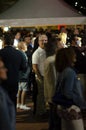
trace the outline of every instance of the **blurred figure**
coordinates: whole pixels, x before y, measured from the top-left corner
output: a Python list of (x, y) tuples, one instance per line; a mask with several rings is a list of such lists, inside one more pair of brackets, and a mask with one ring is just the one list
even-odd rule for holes
[(57, 45), (58, 49), (65, 48), (63, 43), (62, 42), (60, 38), (57, 38)]
[(58, 95), (58, 92), (63, 95), (64, 95), (64, 98), (68, 104), (69, 101), (73, 102), (72, 103), (71, 105), (63, 104), (59, 102), (57, 105), (58, 110), (57, 112), (61, 118), (62, 120), (62, 130), (84, 130), (83, 122), (81, 112), (82, 109), (86, 109), (86, 103), (83, 96), (82, 85), (80, 81), (80, 79), (81, 78), (77, 77), (76, 73), (73, 68), (76, 61), (76, 55), (73, 49), (67, 48), (59, 50), (58, 49), (56, 56), (55, 64), (56, 68), (56, 70), (59, 74), (58, 78), (57, 79), (56, 91)]
[(79, 29), (77, 28), (75, 28), (73, 34), (77, 36), (81, 35), (80, 34)]
[(82, 45), (81, 38), (75, 35), (72, 37), (72, 41), (71, 44), (72, 46), (81, 47)]
[(35, 74), (32, 70), (32, 55), (34, 51), (33, 44), (31, 42), (31, 36), (30, 35), (26, 35), (25, 37), (24, 35), (24, 42), (26, 43), (27, 47), (26, 56), (27, 54), (28, 60), (28, 65), (30, 69), (30, 72), (28, 78), (28, 85), (29, 91), (29, 95), (33, 96), (34, 108), (33, 112), (35, 115), (36, 111), (36, 106), (37, 92), (37, 85), (35, 77)]
[(33, 78), (34, 75), (32, 71), (32, 61), (33, 47), (34, 47), (32, 43), (32, 39), (30, 35), (26, 35), (24, 38), (24, 42), (26, 43), (27, 47), (27, 51), (25, 52), (28, 58), (28, 65), (30, 69), (30, 72), (28, 77), (28, 81), (29, 93), (31, 96), (32, 92), (33, 81), (32, 81), (34, 77)]
[(5, 67), (3, 62), (1, 58), (0, 59), (0, 130), (15, 130), (16, 128), (15, 112), (15, 110), (14, 106), (7, 93), (4, 89), (2, 85), (1, 86), (2, 81), (7, 80), (7, 69)]
[(74, 35), (71, 39), (71, 46), (74, 50), (76, 54), (76, 58), (77, 60), (74, 67), (75, 67), (76, 72), (80, 74), (85, 74), (86, 72), (86, 68), (85, 70), (86, 66), (86, 56), (82, 54), (81, 47), (79, 47), (79, 44), (78, 46), (77, 41), (78, 37)]
[(39, 39), (39, 47), (38, 48), (34, 53), (32, 57), (33, 70), (35, 73), (37, 84), (38, 88), (37, 103), (37, 113), (36, 114), (40, 116), (44, 114), (46, 112), (46, 108), (44, 98), (44, 62), (46, 58), (46, 54), (44, 49), (45, 45), (46, 43), (47, 45), (48, 39), (46, 35), (40, 35), (38, 41)]
[(13, 45), (16, 49), (17, 47), (21, 37), (21, 33), (17, 31), (18, 32), (15, 32)]
[(21, 52), (17, 50), (12, 46), (13, 44), (13, 39), (11, 35), (7, 34), (4, 36), (4, 49), (0, 50), (0, 55), (2, 58), (4, 62), (7, 69), (8, 69), (7, 74), (8, 77), (7, 80), (2, 83), (6, 91), (7, 91), (10, 98), (14, 104), (16, 108), (16, 99), (18, 88), (19, 76), (19, 72), (20, 70), (25, 71), (26, 69), (26, 60), (23, 56)]
[(58, 36), (61, 40), (62, 44), (63, 42), (64, 47), (68, 47), (66, 46), (67, 40), (67, 32), (65, 28), (63, 27), (62, 26), (60, 34)]
[(49, 105), (49, 130), (57, 130), (58, 127), (58, 130), (61, 130), (61, 121), (57, 115), (57, 107), (54, 103), (53, 105), (52, 98), (54, 95), (56, 88), (56, 78), (58, 75), (57, 73), (56, 75), (55, 62), (56, 50), (58, 49), (62, 49), (60, 48), (64, 46), (60, 46), (60, 42), (59, 39), (53, 38), (52, 37), (50, 41), (49, 39), (49, 42), (47, 46), (46, 45), (47, 49), (46, 48), (47, 52), (47, 57), (45, 61), (44, 72), (44, 94), (46, 103), (50, 104)]
[(52, 38), (52, 33), (50, 28), (49, 27), (46, 31), (46, 34), (48, 38), (48, 40)]
[(32, 58), (33, 50), (33, 46), (31, 42), (31, 36), (30, 35), (26, 35), (25, 37), (24, 35), (24, 42), (26, 43), (27, 47), (27, 51), (26, 52), (28, 59), (28, 65), (30, 66), (31, 72), (32, 70)]
[(30, 108), (26, 106), (25, 102), (26, 100), (26, 93), (28, 89), (28, 78), (30, 71), (30, 67), (28, 67), (28, 58), (25, 52), (27, 51), (27, 47), (25, 42), (20, 42), (18, 45), (18, 49), (22, 52), (23, 56), (26, 60), (25, 59), (27, 66), (27, 68), (25, 72), (20, 71), (19, 78), (19, 85), (17, 97), (17, 108), (19, 108), (25, 110), (30, 110)]

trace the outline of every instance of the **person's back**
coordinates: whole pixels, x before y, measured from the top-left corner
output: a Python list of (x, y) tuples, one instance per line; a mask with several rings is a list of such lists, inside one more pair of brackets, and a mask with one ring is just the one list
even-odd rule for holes
[(5, 65), (8, 70), (7, 74), (8, 78), (7, 80), (3, 82), (3, 85), (6, 90), (8, 93), (12, 101), (15, 103), (15, 101), (17, 93), (18, 88), (19, 74), (19, 70), (23, 70), (26, 69), (26, 61), (22, 55), (22, 53), (14, 48), (10, 45), (11, 41), (10, 43), (10, 38), (8, 34), (5, 38), (5, 48), (1, 50), (0, 51), (0, 58), (1, 56), (3, 60), (5, 64)]
[[(12, 102), (7, 94), (2, 87), (1, 85), (0, 87), (0, 100), (1, 98), (0, 103), (0, 130), (6, 130), (4, 129), (9, 130), (15, 130), (15, 121), (16, 123), (15, 119), (16, 115), (15, 117), (15, 111), (14, 106)], [(5, 116), (4, 118), (2, 117)]]
[(15, 130), (16, 128), (16, 115), (14, 105), (10, 99), (7, 93), (1, 84), (3, 80), (4, 81), (7, 80), (7, 69), (4, 64), (4, 63), (0, 57), (0, 130)]
[(0, 56), (2, 57), (6, 67), (7, 67), (8, 71), (7, 75), (8, 73), (8, 78), (6, 82), (6, 85), (12, 86), (13, 85), (14, 87), (14, 84), (17, 85), (19, 77), (19, 70), (25, 69), (24, 68), (23, 57), (22, 56), (23, 54), (21, 52), (10, 46), (6, 46), (5, 48), (0, 51)]

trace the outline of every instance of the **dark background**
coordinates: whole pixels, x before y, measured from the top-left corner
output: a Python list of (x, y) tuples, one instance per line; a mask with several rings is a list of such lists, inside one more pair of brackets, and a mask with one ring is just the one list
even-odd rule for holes
[[(86, 0), (63, 0), (66, 2), (79, 11), (79, 13), (81, 13), (86, 16)], [(77, 1), (78, 4), (76, 4)]]
[(6, 10), (17, 2), (19, 0), (0, 0), (0, 13), (4, 12)]

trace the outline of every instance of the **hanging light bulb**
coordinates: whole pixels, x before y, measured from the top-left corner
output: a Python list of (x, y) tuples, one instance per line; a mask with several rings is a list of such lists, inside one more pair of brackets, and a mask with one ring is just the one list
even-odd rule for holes
[(9, 27), (5, 27), (2, 29), (6, 32), (10, 31), (9, 30)]
[(78, 4), (78, 2), (75, 2), (75, 6), (79, 5)]

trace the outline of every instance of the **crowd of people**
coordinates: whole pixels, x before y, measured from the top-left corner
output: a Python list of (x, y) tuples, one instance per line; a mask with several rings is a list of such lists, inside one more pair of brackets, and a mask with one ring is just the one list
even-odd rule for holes
[[(86, 39), (84, 33), (80, 32), (79, 33), (79, 29), (75, 29), (71, 34), (66, 28), (62, 27), (59, 34), (55, 34), (48, 30), (45, 32), (42, 30), (35, 34), (29, 33), (25, 33), (23, 36), (19, 30), (14, 35), (10, 32), (3, 34), (3, 47), (0, 51), (0, 93), (1, 98), (0, 102), (0, 129), (3, 130), (7, 129), (8, 130), (15, 130), (16, 118), (16, 108), (24, 110), (31, 110), (31, 108), (27, 106), (26, 100), (26, 96), (28, 91), (32, 94), (32, 100), (34, 104), (33, 114), (41, 119), (46, 118), (47, 112), (47, 104), (49, 108), (49, 126), (48, 130), (70, 130), (68, 129), (75, 130), (84, 130), (84, 125), (83, 120), (82, 111), (86, 109), (85, 81), (86, 68), (86, 42), (85, 44)], [(4, 117), (6, 117), (4, 121)]]

